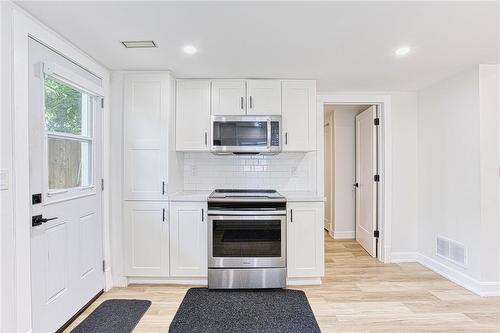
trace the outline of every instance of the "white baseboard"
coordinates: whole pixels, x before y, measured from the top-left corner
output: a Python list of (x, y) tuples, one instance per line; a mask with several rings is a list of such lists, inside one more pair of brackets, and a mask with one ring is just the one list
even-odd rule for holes
[(334, 239), (355, 239), (355, 231), (332, 231), (332, 235)]
[(321, 278), (319, 277), (310, 277), (308, 278), (287, 278), (286, 282), (287, 286), (292, 286), (311, 285), (321, 285)]
[(423, 254), (417, 253), (417, 261), (424, 266), (439, 274), (449, 280), (471, 291), (480, 296), (500, 296), (500, 281), (482, 282), (475, 279), (459, 271)]
[(163, 277), (127, 277), (128, 286), (130, 284), (170, 284), (193, 285), (197, 285), (208, 286), (207, 277), (203, 277), (195, 278), (197, 277), (187, 278), (167, 277), (161, 278)]
[(390, 256), (390, 263), (399, 263), (412, 262), (416, 262), (417, 260), (417, 253), (415, 252), (392, 252)]

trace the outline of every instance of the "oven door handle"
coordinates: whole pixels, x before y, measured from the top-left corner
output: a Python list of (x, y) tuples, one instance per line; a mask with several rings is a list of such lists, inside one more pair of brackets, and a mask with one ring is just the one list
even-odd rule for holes
[(226, 216), (224, 215), (231, 216), (282, 216), (286, 216), (286, 212), (285, 210), (273, 211), (236, 211), (216, 210), (208, 210), (208, 215), (211, 216)]

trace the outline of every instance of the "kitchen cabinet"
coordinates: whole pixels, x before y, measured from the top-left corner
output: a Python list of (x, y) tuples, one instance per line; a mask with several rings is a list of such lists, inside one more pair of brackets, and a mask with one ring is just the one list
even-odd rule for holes
[(283, 139), (283, 151), (314, 151), (316, 147), (316, 82), (312, 80), (282, 80), (282, 116), (283, 128), (282, 133)]
[(319, 277), (324, 274), (324, 248), (323, 223), (324, 217), (323, 202), (288, 202), (287, 207), (287, 272), (289, 278), (296, 278)]
[(124, 76), (123, 101), (124, 118), (123, 122), (124, 184), (123, 192), (125, 200), (166, 200), (166, 193), (168, 166), (168, 138), (169, 114), (173, 107), (171, 101), (173, 100), (172, 91), (173, 80), (168, 72), (155, 72), (151, 73), (129, 73)]
[(176, 151), (209, 151), (210, 118), (210, 110), (211, 80), (186, 79), (184, 80), (177, 80), (176, 105)]
[(170, 272), (172, 277), (207, 277), (207, 202), (171, 202), (170, 207)]
[(281, 115), (282, 113), (281, 80), (247, 80), (247, 115)]
[(212, 108), (212, 115), (222, 115), (226, 116), (235, 115), (246, 115), (246, 80), (212, 80), (212, 94), (211, 98)]
[(170, 268), (169, 263), (169, 224), (168, 202), (157, 202), (129, 201), (124, 203), (124, 223), (125, 275), (129, 276), (152, 277), (168, 277)]

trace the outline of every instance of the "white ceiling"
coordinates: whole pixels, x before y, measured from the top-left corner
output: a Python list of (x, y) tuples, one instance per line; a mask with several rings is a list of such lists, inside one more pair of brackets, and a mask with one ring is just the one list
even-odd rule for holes
[[(149, 2), (139, 1), (117, 2), (70, 2), (22, 1), (19, 5), (110, 69), (148, 70), (157, 69), (171, 69), (177, 77), (236, 77), (307, 78), (318, 79), (318, 91), (397, 90), (416, 90), (477, 63), (491, 63), (500, 59), (500, 2), (257, 2)], [(151, 40), (158, 44), (158, 49), (126, 49), (120, 44), (121, 40)], [(182, 46), (193, 43), (201, 51), (190, 57), (182, 52)], [(394, 54), (394, 50), (403, 45), (411, 45), (411, 54), (398, 58)]]

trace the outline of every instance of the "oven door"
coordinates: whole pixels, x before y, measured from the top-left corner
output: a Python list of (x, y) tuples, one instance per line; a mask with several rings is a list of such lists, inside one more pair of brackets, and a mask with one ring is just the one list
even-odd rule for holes
[(208, 268), (245, 268), (268, 267), (286, 267), (286, 217), (283, 215), (267, 216), (254, 216), (226, 215), (222, 216), (208, 216)]

